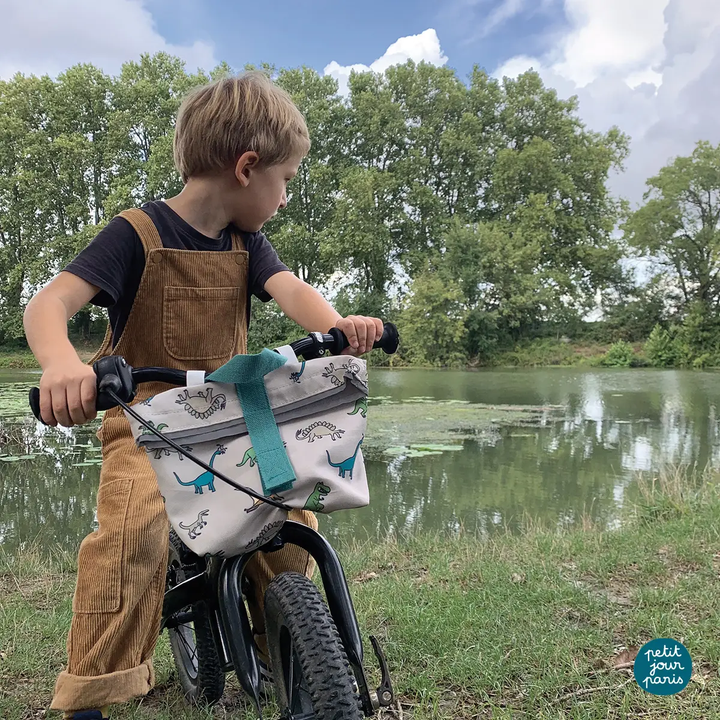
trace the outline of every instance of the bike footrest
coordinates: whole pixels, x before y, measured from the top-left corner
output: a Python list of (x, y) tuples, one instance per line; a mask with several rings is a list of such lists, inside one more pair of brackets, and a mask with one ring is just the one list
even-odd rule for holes
[(370, 640), (381, 670), (381, 683), (376, 692), (378, 707), (388, 707), (394, 702), (394, 693), (390, 676), (389, 668), (384, 654), (376, 637), (370, 635)]

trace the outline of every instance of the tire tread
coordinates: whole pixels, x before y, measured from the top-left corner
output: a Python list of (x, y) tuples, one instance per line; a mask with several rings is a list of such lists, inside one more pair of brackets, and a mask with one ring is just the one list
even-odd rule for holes
[[(333, 619), (318, 589), (310, 579), (300, 573), (284, 572), (275, 577), (268, 587), (265, 597), (265, 606), (267, 637), (271, 658), (279, 656), (279, 648), (274, 647), (278, 640), (280, 623), (284, 623), (293, 638), (317, 720), (359, 720), (364, 717), (360, 709), (360, 699), (355, 690), (354, 677)], [(276, 686), (278, 682), (278, 670), (274, 668)], [(279, 696), (281, 706), (285, 700)]]
[[(186, 698), (191, 703), (211, 705), (220, 700), (224, 692), (225, 684), (225, 673), (221, 663), (212, 632), (207, 606), (203, 601), (192, 606), (194, 616), (193, 623), (198, 665), (198, 675), (196, 681), (190, 677), (184, 667), (180, 653), (176, 649), (175, 644), (171, 641), (171, 649), (179, 680)], [(170, 531), (170, 557), (175, 553), (181, 565), (189, 552), (175, 532)], [(167, 629), (171, 638), (176, 631), (172, 629)]]

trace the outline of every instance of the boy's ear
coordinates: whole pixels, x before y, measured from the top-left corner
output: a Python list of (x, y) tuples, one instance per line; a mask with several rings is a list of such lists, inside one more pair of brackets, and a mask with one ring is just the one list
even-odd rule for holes
[(235, 170), (235, 176), (241, 186), (246, 187), (249, 182), (251, 173), (255, 170), (257, 170), (259, 165), (259, 155), (253, 151), (247, 151), (240, 156), (236, 163)]

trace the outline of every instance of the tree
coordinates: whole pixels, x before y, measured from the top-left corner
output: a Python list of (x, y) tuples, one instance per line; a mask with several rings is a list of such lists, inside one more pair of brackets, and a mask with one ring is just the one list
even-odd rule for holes
[(191, 75), (186, 72), (184, 61), (161, 52), (154, 55), (143, 54), (139, 62), (126, 62), (112, 87), (112, 116), (110, 132), (117, 151), (113, 159), (119, 170), (107, 202), (109, 213), (114, 214), (129, 207), (176, 194), (182, 187), (181, 179), (173, 166), (172, 139), (176, 114), (184, 96), (192, 87), (207, 82), (210, 78), (203, 73)]
[(620, 340), (635, 342), (647, 339), (657, 325), (665, 325), (669, 318), (667, 308), (668, 290), (655, 278), (643, 285), (638, 285), (629, 277), (603, 297), (604, 317), (602, 323), (597, 323), (599, 330), (594, 333), (594, 338), (602, 342), (614, 342)]
[(327, 235), (346, 162), (344, 147), (345, 122), (347, 111), (337, 94), (337, 82), (329, 76), (321, 77), (313, 69), (304, 68), (280, 71), (275, 81), (289, 93), (305, 117), (312, 143), (308, 156), (303, 159), (296, 177), (288, 186), (288, 206), (267, 224), (267, 232), (282, 259), (299, 277), (311, 284), (321, 283), (336, 269), (324, 250)]
[(467, 89), (451, 68), (437, 67), (425, 62), (416, 64), (409, 60), (406, 64), (393, 66), (386, 71), (386, 82), (394, 105), (399, 108), (403, 122), (405, 142), (394, 164), (387, 168), (396, 178), (398, 201), (406, 208), (400, 219), (400, 232), (398, 238), (403, 254), (404, 266), (412, 272), (423, 265), (426, 252), (441, 249), (441, 238), (448, 218), (452, 216), (461, 190), (463, 177), (461, 168), (463, 152), (467, 145), (461, 126), (467, 103)]
[[(308, 68), (261, 68), (290, 93), (306, 118), (313, 144), (289, 189), (288, 206), (267, 224), (267, 233), (291, 271), (314, 286), (345, 289), (332, 300), (351, 311), (383, 315), (404, 303), (407, 354), (425, 362), (448, 363), (469, 356), (488, 356), (496, 347), (536, 334), (549, 322), (565, 327), (594, 304), (596, 293), (619, 285), (621, 248), (613, 237), (619, 206), (607, 189), (608, 172), (623, 163), (628, 141), (617, 129), (604, 134), (591, 133), (578, 119), (576, 100), (562, 100), (532, 72), (500, 82), (476, 67), (466, 85), (452, 69), (408, 62), (381, 73), (351, 73), (348, 98), (339, 97), (336, 82)], [(55, 79), (18, 76), (0, 86), (0, 341), (22, 336), (21, 314), (26, 298), (82, 249), (113, 214), (128, 207), (174, 194), (182, 185), (173, 165), (172, 142), (176, 112), (185, 93), (195, 85), (231, 72), (226, 63), (206, 73), (189, 74), (181, 60), (160, 52), (126, 64), (115, 78), (90, 65), (77, 65)], [(265, 306), (258, 312), (273, 335), (292, 332), (282, 319)], [(438, 348), (427, 351), (422, 326), (432, 329)], [(695, 335), (707, 337), (711, 328), (694, 321)], [(426, 320), (427, 310), (443, 314), (436, 327)], [(88, 310), (79, 325), (87, 330), (91, 316)]]
[(650, 364), (655, 367), (670, 367), (676, 364), (678, 359), (677, 354), (677, 349), (675, 340), (668, 331), (658, 324), (653, 329), (644, 345), (644, 351)]
[[(544, 195), (532, 195), (526, 206), (520, 208), (513, 222), (500, 220), (467, 225), (456, 219), (445, 237), (446, 252), (441, 262), (462, 290), (477, 331), (483, 332), (490, 325), (500, 345), (512, 342), (529, 333), (541, 323), (552, 320), (565, 303), (563, 284), (557, 280), (557, 268), (542, 264), (543, 251), (552, 236), (554, 215), (546, 204)], [(471, 337), (470, 354), (480, 351), (480, 338)]]
[(484, 206), (477, 214), (487, 219), (499, 219), (512, 223), (527, 204), (531, 196), (544, 198), (544, 204), (552, 214), (552, 229), (542, 242), (538, 266), (539, 272), (550, 273), (564, 296), (570, 297), (580, 312), (593, 307), (595, 291), (619, 279), (621, 251), (612, 234), (619, 216), (620, 204), (611, 195), (607, 185), (608, 174), (612, 168), (620, 168), (627, 153), (627, 139), (616, 127), (604, 134), (588, 131), (577, 115), (577, 99), (561, 100), (554, 89), (545, 88), (538, 74), (530, 71), (513, 80), (503, 79), (503, 103), (499, 118), (499, 133), (503, 139), (489, 177)]
[(684, 306), (699, 302), (705, 313), (716, 312), (720, 305), (720, 146), (714, 147), (706, 142), (699, 142), (691, 156), (678, 158), (647, 181), (648, 189), (645, 195), (645, 205), (631, 215), (625, 225), (625, 233), (628, 241), (640, 254), (655, 261), (672, 282), (680, 288)]
[(402, 356), (415, 363), (442, 366), (464, 363), (463, 343), (467, 332), (466, 326), (467, 312), (461, 291), (451, 283), (448, 277), (439, 272), (429, 269), (416, 277), (412, 284), (410, 292), (398, 323), (403, 345)]
[(22, 314), (29, 284), (33, 284), (46, 275), (51, 263), (51, 254), (47, 241), (53, 234), (57, 218), (54, 200), (57, 196), (50, 167), (62, 152), (60, 145), (53, 145), (52, 141), (57, 131), (48, 110), (55, 92), (55, 86), (49, 78), (24, 77), (18, 74), (12, 80), (0, 83), (0, 205), (0, 341), (15, 340), (23, 336)]
[(386, 305), (389, 288), (396, 275), (396, 270), (393, 265), (397, 257), (398, 207), (394, 201), (395, 187), (393, 175), (375, 168), (354, 168), (346, 173), (342, 181), (340, 197), (336, 201), (332, 225), (325, 251), (328, 257), (334, 258), (336, 268), (349, 270), (354, 280), (352, 296), (357, 312), (367, 312), (382, 313)]

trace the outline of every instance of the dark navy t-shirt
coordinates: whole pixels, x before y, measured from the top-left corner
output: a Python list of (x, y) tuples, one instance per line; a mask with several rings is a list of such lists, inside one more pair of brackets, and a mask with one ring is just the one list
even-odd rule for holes
[[(90, 301), (96, 306), (107, 307), (113, 334), (113, 347), (121, 336), (138, 290), (145, 263), (144, 249), (136, 231), (125, 218), (115, 217), (73, 261), (64, 269), (98, 287), (101, 291)], [(165, 248), (202, 251), (228, 251), (232, 249), (232, 238), (230, 226), (223, 231), (220, 238), (211, 238), (202, 234), (186, 222), (163, 201), (146, 203), (142, 208), (153, 220)], [(280, 260), (275, 250), (262, 232), (240, 233), (249, 255), (247, 318), (249, 324), (250, 296), (254, 295), (265, 302), (273, 298), (263, 289), (270, 276), (289, 269)]]

